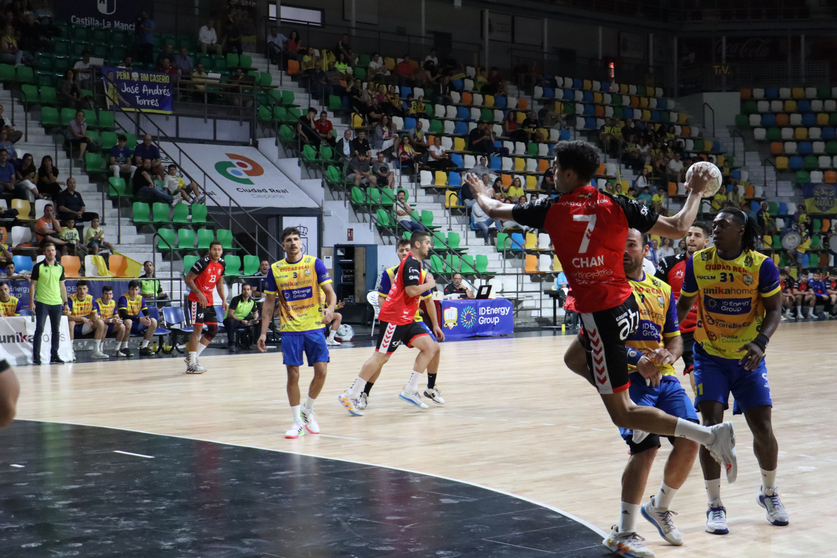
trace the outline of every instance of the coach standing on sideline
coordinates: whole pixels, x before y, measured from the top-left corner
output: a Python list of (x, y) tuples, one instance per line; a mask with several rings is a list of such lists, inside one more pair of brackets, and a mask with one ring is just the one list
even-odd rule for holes
[(43, 245), (45, 259), (34, 266), (31, 275), (29, 310), (36, 315), (36, 329), (33, 344), (33, 364), (40, 365), (40, 353), (42, 336), (45, 326), (45, 320), (49, 318), (52, 330), (51, 347), (51, 363), (64, 364), (58, 353), (60, 338), (59, 327), (63, 309), (68, 308), (64, 269), (56, 259), (56, 248), (52, 242), (48, 242)]

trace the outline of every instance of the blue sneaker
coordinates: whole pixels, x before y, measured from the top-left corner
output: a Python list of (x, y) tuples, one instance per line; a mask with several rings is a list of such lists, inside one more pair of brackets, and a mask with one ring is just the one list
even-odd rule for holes
[(726, 509), (722, 506), (720, 507), (710, 508), (707, 512), (706, 532), (719, 535), (724, 535), (729, 533), (726, 517)]
[(364, 412), (359, 407), (359, 403), (358, 399), (352, 398), (349, 396), (348, 391), (346, 391), (338, 397), (339, 402), (344, 406), (351, 415), (356, 416), (363, 416)]
[(774, 491), (773, 495), (766, 495), (762, 486), (757, 496), (757, 503), (767, 511), (766, 516), (768, 521), (772, 524), (778, 526), (787, 526), (789, 523), (789, 517), (787, 512), (780, 500), (777, 492)]

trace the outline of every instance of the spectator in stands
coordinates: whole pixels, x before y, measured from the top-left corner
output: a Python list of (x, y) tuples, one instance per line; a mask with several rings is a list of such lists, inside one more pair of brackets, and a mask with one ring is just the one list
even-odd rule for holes
[(355, 186), (359, 186), (363, 182), (369, 183), (375, 179), (371, 172), (367, 151), (360, 151), (353, 157), (349, 163), (349, 168), (351, 172), (349, 176), (353, 181)]
[(394, 74), (396, 75), (399, 86), (414, 86), (413, 74), (415, 73), (415, 69), (410, 60), (409, 56), (405, 55), (401, 61), (395, 66)]
[(119, 134), (117, 144), (112, 147), (109, 152), (109, 167), (114, 177), (119, 178), (122, 173), (128, 173), (132, 174), (137, 168), (131, 164), (131, 150), (127, 146), (127, 137), (123, 134)]
[(56, 247), (62, 247), (67, 243), (60, 239), (61, 226), (59, 222), (55, 217), (53, 204), (46, 204), (43, 209), (44, 213), (42, 217), (37, 220), (35, 226), (35, 233), (37, 242), (43, 248), (46, 243), (51, 243)]
[(178, 55), (173, 58), (172, 64), (180, 76), (190, 77), (194, 68), (194, 63), (192, 59), (189, 55), (187, 47), (182, 47)]
[(424, 118), (428, 118), (427, 109), (427, 105), (424, 101), (423, 95), (421, 95), (416, 100), (411, 92), (402, 107), (402, 111), (405, 116), (409, 116), (417, 119)]
[(23, 131), (17, 131), (10, 125), (8, 125), (3, 116), (4, 107), (0, 104), (0, 130), (5, 130), (8, 138), (13, 144), (19, 141), (23, 135)]
[[(399, 93), (397, 87), (394, 85), (390, 85), (388, 91), (385, 95), (384, 103), (381, 103), (381, 108), (383, 109), (384, 113), (390, 116), (397, 115), (402, 115), (401, 105), (402, 105)], [(380, 102), (380, 95), (379, 100)]]
[(443, 104), (453, 104), (452, 94), (452, 90), (450, 82), (450, 77), (446, 75), (442, 75), (437, 85), (436, 92), (437, 90), (437, 102)]
[(499, 72), (498, 68), (492, 67), (487, 78), (488, 85), (483, 87), (482, 92), (493, 95), (507, 95), (507, 85), (501, 74)]
[(27, 11), (17, 25), (17, 30), (20, 38), (19, 43), (19, 48), (25, 52), (37, 52), (41, 50), (49, 44), (49, 40), (44, 38), (46, 34), (42, 32), (41, 26), (35, 19), (31, 11)]
[(356, 137), (352, 142), (352, 151), (355, 156), (361, 153), (365, 153), (368, 155), (371, 150), (370, 144), (366, 137), (366, 132), (363, 130), (359, 130)]
[(487, 88), (488, 82), (485, 68), (480, 67), (476, 67), (476, 73), (473, 79), (474, 83), (473, 91), (481, 93), (486, 86)]
[(9, 283), (6, 281), (0, 281), (0, 317), (7, 317), (20, 316), (20, 312), (22, 308), (21, 301), (15, 297), (11, 297)]
[(530, 141), (541, 143), (545, 142), (545, 139), (543, 135), (539, 130), (540, 126), (536, 113), (533, 111), (529, 111), (521, 124), (521, 128), (528, 133), (530, 137)]
[(300, 117), (297, 126), (297, 133), (300, 139), (305, 143), (316, 147), (321, 143), (320, 136), (316, 129), (316, 119), (317, 109), (313, 107), (309, 107), (308, 111)]
[(175, 54), (173, 50), (173, 45), (170, 43), (165, 43), (163, 50), (159, 54), (156, 60), (156, 64), (158, 68), (162, 67), (164, 61), (169, 61), (169, 67), (173, 67), (175, 64)]
[(150, 18), (146, 12), (141, 12), (136, 30), (138, 35), (137, 58), (144, 63), (148, 64), (152, 63), (153, 59), (154, 35), (156, 27), (154, 20)]
[(435, 49), (431, 49), (429, 53), (425, 58), (423, 62), (427, 62), (429, 61), (433, 63), (434, 65), (438, 67), (439, 63), (438, 58), (437, 58)]
[(518, 177), (513, 177), (512, 183), (507, 192), (507, 196), (515, 200), (520, 197), (525, 195), (521, 179)]
[(31, 194), (32, 195), (31, 202), (35, 199), (43, 199), (43, 196), (39, 192), (36, 185), (37, 177), (37, 169), (34, 164), (32, 154), (26, 153), (23, 157), (21, 165), (16, 172), (16, 179), (18, 183), (24, 185)]
[(383, 59), (379, 53), (373, 53), (367, 71), (367, 75), (370, 81), (382, 81), (385, 77), (390, 75), (390, 73), (386, 67)]
[(252, 297), (255, 299), (259, 299), (263, 298), (266, 284), (266, 279), (270, 271), (271, 263), (267, 260), (262, 258), (258, 271), (254, 274), (253, 279), (247, 280), (252, 289)]
[(76, 62), (73, 67), (78, 80), (88, 89), (92, 89), (91, 76), (90, 68), (93, 66), (90, 63), (90, 58), (91, 54), (89, 50), (84, 50), (82, 53), (82, 59)]
[(157, 302), (169, 300), (169, 296), (162, 287), (161, 283), (156, 277), (154, 265), (150, 260), (143, 263), (143, 274), (139, 276), (140, 282), (140, 292), (144, 299)]
[(371, 144), (374, 149), (379, 150), (398, 149), (398, 134), (396, 128), (387, 115), (383, 115), (381, 121), (373, 127)]
[(53, 166), (53, 162), (51, 156), (44, 156), (38, 171), (38, 177), (37, 186), (38, 190), (42, 195), (54, 200), (60, 192), (64, 182), (58, 180), (59, 170)]
[(66, 135), (71, 144), (78, 149), (78, 157), (81, 163), (84, 164), (85, 154), (88, 148), (96, 147), (92, 140), (87, 134), (88, 125), (86, 122), (83, 110), (77, 110), (74, 119), (70, 121), (67, 130)]
[(166, 176), (164, 178), (164, 186), (166, 190), (173, 198), (177, 197), (187, 204), (197, 203), (201, 203), (205, 199), (201, 194), (200, 189), (197, 183), (193, 181), (187, 182), (182, 175), (178, 173), (177, 165), (171, 164), (168, 167)]
[(447, 284), (444, 290), (444, 294), (445, 296), (457, 294), (461, 296), (459, 297), (465, 299), (470, 299), (474, 298), (474, 293), (463, 285), (463, 276), (459, 273), (455, 273), (452, 278), (451, 282)]
[(132, 69), (133, 57), (129, 55), (128, 55), (123, 58), (123, 60), (121, 64), (116, 67), (120, 68), (127, 69)]
[(771, 215), (769, 209), (769, 202), (762, 202), (760, 208), (757, 213), (757, 222), (762, 232), (767, 235), (772, 235), (776, 234), (775, 220)]
[(14, 143), (8, 140), (8, 135), (5, 129), (0, 129), (0, 148), (6, 149), (9, 157), (9, 161), (16, 169), (21, 165), (21, 160), (18, 159), (16, 149)]
[(250, 284), (244, 283), (241, 287), (241, 294), (234, 297), (229, 304), (228, 309), (223, 321), (228, 337), (228, 350), (233, 353), (238, 351), (237, 340), (238, 330), (241, 328), (249, 328), (252, 339), (257, 340), (260, 334), (260, 326), (259, 307), (251, 295), (252, 288)]
[(329, 144), (333, 149), (336, 145), (336, 138), (332, 123), (328, 119), (328, 114), (325, 110), (320, 113), (320, 117), (314, 124), (316, 130), (319, 134), (322, 142)]
[(352, 131), (348, 127), (344, 132), (344, 136), (335, 144), (335, 153), (346, 160), (352, 159)]
[(402, 172), (409, 172), (416, 171), (418, 166), (422, 164), (423, 156), (416, 153), (412, 146), (409, 142), (402, 142), (398, 144), (398, 158), (401, 169), (402, 167)]
[(349, 93), (350, 101), (353, 111), (365, 116), (368, 112), (371, 105), (371, 98), (363, 88), (362, 81), (359, 79), (355, 78), (352, 83)]
[(650, 186), (648, 175), (648, 168), (643, 168), (640, 173), (635, 182), (636, 188), (641, 191), (649, 190), (650, 195), (649, 185)]
[[(716, 193), (712, 198), (711, 205), (713, 212), (717, 212), (721, 209), (727, 205), (728, 200), (727, 195), (723, 190), (724, 189), (719, 189)], [(680, 156), (677, 153), (676, 156)]]
[(76, 222), (80, 223), (90, 218), (90, 214), (85, 214), (85, 205), (81, 195), (76, 190), (76, 181), (74, 177), (69, 177), (66, 183), (66, 189), (57, 196), (56, 203), (58, 217), (63, 221), (74, 218)]
[(15, 167), (9, 160), (7, 149), (0, 149), (0, 185), (2, 188), (2, 196), (7, 199), (17, 199), (28, 200), (28, 189), (23, 184), (17, 184)]
[(229, 77), (227, 84), (231, 104), (238, 107), (244, 107), (248, 108), (253, 106), (253, 100), (252, 93), (248, 93), (246, 90), (254, 85), (254, 78), (244, 73), (243, 68), (236, 68), (233, 75)]
[(164, 202), (172, 205), (173, 200), (172, 196), (156, 188), (153, 179), (153, 166), (151, 158), (144, 158), (133, 175), (133, 183), (134, 195), (143, 201), (151, 203), (156, 202)]
[[(472, 220), (475, 227), (483, 233), (485, 246), (491, 244), (491, 239), (489, 229), (492, 224), (494, 224), (497, 230), (503, 231), (503, 225), (501, 221), (490, 218), (480, 206), (479, 204), (473, 204), (471, 208), (472, 214)], [(488, 195), (493, 198), (495, 197), (493, 190), (489, 190)]]
[(204, 65), (199, 62), (191, 73), (192, 89), (195, 91), (194, 96), (196, 100), (201, 101), (205, 100), (206, 83), (210, 76), (205, 72)]
[(318, 81), (312, 82), (312, 86), (316, 85), (312, 91), (316, 95), (320, 95), (326, 99), (331, 95), (340, 95), (345, 92), (345, 88), (340, 84), (345, 78), (344, 74), (337, 70), (333, 61), (329, 61), (327, 70), (321, 74)]
[(99, 255), (100, 250), (104, 248), (110, 249), (111, 253), (115, 253), (115, 249), (112, 244), (104, 240), (105, 229), (100, 226), (99, 214), (91, 214), (90, 225), (84, 229), (84, 245), (87, 251), (92, 255)]
[(675, 254), (675, 250), (673, 246), (673, 242), (670, 238), (664, 237), (662, 239), (662, 244), (658, 250), (658, 261), (662, 261), (664, 258), (676, 255)]
[(150, 159), (152, 163), (152, 174), (162, 179), (164, 172), (161, 162), (161, 156), (158, 147), (152, 143), (152, 136), (149, 134), (144, 134), (142, 143), (137, 144), (133, 155), (134, 161), (134, 165), (139, 168), (142, 164), (144, 159)]
[(407, 137), (402, 139), (403, 142), (406, 139), (417, 153), (422, 154), (427, 152), (429, 148), (427, 141), (427, 138), (423, 129), (423, 124), (421, 120), (417, 120), (415, 127), (409, 131)]
[(549, 168), (543, 173), (542, 180), (540, 186), (541, 189), (545, 190), (546, 195), (551, 196), (555, 193), (555, 187), (554, 174), (551, 168)]
[(415, 211), (406, 201), (406, 192), (402, 190), (399, 190), (394, 206), (397, 222), (401, 226), (411, 232), (426, 230), (418, 218), (413, 218), (412, 215)]
[(379, 122), (385, 114), (383, 108), (381, 107), (377, 95), (371, 98), (370, 108), (366, 114), (367, 121), (371, 126)]
[(557, 126), (561, 128), (565, 128), (566, 124), (563, 117), (555, 109), (555, 102), (546, 102), (539, 110), (537, 114), (541, 126), (548, 128), (553, 128)]
[(279, 31), (277, 26), (271, 26), (269, 35), (267, 37), (267, 54), (273, 64), (279, 64), (286, 47), (287, 37)]
[(509, 156), (509, 150), (504, 147), (496, 147), (494, 134), (489, 125), (480, 119), (477, 126), (469, 134), (470, 150), (489, 154), (498, 153), (503, 156)]
[(655, 194), (652, 195), (652, 202), (651, 200), (653, 210), (659, 215), (668, 215), (667, 210), (663, 207), (665, 202), (665, 197), (662, 190), (658, 189)]
[[(487, 157), (483, 155), (479, 157), (479, 161), (469, 172), (476, 174), (479, 176), (487, 175), (492, 173), (492, 170), (488, 167), (489, 162)], [(488, 182), (485, 183), (488, 184)]]
[(82, 105), (82, 98), (81, 93), (74, 70), (68, 69), (65, 73), (64, 79), (60, 82), (58, 90), (58, 96), (59, 100), (63, 106), (69, 106), (73, 108), (80, 108)]
[(78, 231), (75, 227), (75, 220), (72, 218), (65, 219), (59, 237), (66, 243), (62, 248), (62, 255), (77, 256), (78, 254), (77, 250), (80, 243), (80, 239)]
[(799, 204), (797, 207), (797, 211), (794, 217), (794, 222), (798, 225), (804, 223), (807, 227), (811, 227), (811, 221), (806, 208), (805, 204)]
[(387, 163), (383, 152), (378, 152), (376, 161), (371, 166), (372, 172), (376, 179), (377, 186), (387, 187), (391, 189), (394, 188), (394, 172), (389, 167)]
[(301, 46), (300, 34), (295, 30), (290, 32), (286, 44), (285, 57), (299, 62), (302, 58), (302, 54), (299, 53)]
[(515, 113), (514, 111), (509, 111), (502, 123), (503, 131), (504, 135), (514, 141), (527, 142), (530, 140), (530, 133), (520, 128), (516, 120)]
[(637, 179), (637, 184), (636, 186), (637, 190), (641, 192), (637, 197), (637, 200), (644, 206), (650, 208), (652, 204), (652, 196), (650, 192), (650, 187), (646, 186), (640, 188), (639, 182)]
[(338, 60), (348, 64), (353, 64), (355, 59), (355, 55), (351, 49), (349, 39), (349, 35), (344, 33), (341, 37), (336, 46), (334, 54), (337, 56)]
[(650, 260), (655, 266), (659, 263), (660, 259), (660, 255), (658, 243), (658, 239), (651, 239), (649, 243), (649, 249), (646, 259)]
[(12, 25), (10, 24), (5, 26), (5, 32), (0, 40), (0, 62), (17, 66), (23, 65), (24, 61), (24, 51), (19, 48), (16, 34)]
[(632, 119), (627, 119), (624, 126), (621, 128), (622, 140), (624, 142), (629, 142), (631, 137), (638, 137), (640, 134), (640, 132)]
[(202, 53), (207, 53), (208, 50), (214, 51), (217, 54), (221, 54), (221, 46), (218, 41), (217, 34), (215, 29), (213, 20), (209, 20), (206, 24), (199, 29), (198, 38), (198, 44)]
[(242, 42), (242, 37), (243, 33), (234, 14), (230, 14), (227, 19), (224, 26), (225, 48), (225, 53), (232, 53), (234, 50), (240, 57), (243, 53)]
[[(458, 191), (461, 201), (466, 208), (467, 211), (470, 211), (473, 206), (476, 202), (468, 186), (459, 189)], [(463, 180), (465, 172), (460, 172), (460, 176)], [(487, 174), (483, 180), (486, 185), (490, 182), (486, 182)], [(461, 180), (460, 182), (464, 184)]]
[(679, 153), (675, 153), (674, 158), (670, 160), (667, 166), (668, 172), (668, 180), (672, 182), (679, 183), (684, 182), (684, 166)]
[(452, 162), (450, 155), (442, 145), (441, 138), (440, 136), (435, 136), (433, 145), (429, 147), (427, 164), (431, 169), (448, 172), (457, 168), (456, 164)]

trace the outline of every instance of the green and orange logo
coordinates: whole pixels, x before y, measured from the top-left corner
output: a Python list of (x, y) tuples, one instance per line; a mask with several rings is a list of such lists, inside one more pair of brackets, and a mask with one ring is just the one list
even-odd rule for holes
[(239, 184), (254, 185), (253, 181), (249, 177), (255, 177), (263, 175), (264, 171), (263, 167), (253, 160), (249, 158), (236, 154), (226, 153), (225, 155), (232, 161), (220, 161), (215, 164), (215, 170), (224, 177)]

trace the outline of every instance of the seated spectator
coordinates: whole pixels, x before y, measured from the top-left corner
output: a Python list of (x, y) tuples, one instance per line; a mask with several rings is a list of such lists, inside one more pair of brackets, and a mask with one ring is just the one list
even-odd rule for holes
[(63, 240), (67, 243), (62, 247), (62, 255), (77, 256), (78, 254), (78, 247), (80, 243), (80, 239), (78, 231), (75, 227), (75, 221), (72, 217), (64, 220), (64, 224), (61, 230), (60, 235), (61, 240)]
[(555, 102), (546, 102), (537, 113), (538, 119), (543, 127), (550, 128), (558, 127), (561, 128), (565, 128), (566, 124), (562, 115), (555, 110)]
[(635, 186), (636, 186), (638, 190), (642, 191), (650, 186), (648, 175), (648, 168), (643, 167), (640, 173), (635, 182)]
[(300, 117), (297, 126), (297, 134), (303, 142), (312, 145), (316, 148), (321, 142), (320, 136), (316, 128), (316, 121), (317, 109), (313, 107), (309, 107), (308, 111)]
[(344, 137), (335, 143), (335, 153), (344, 159), (348, 160), (352, 158), (352, 130), (347, 128), (344, 132)]
[(76, 293), (69, 297), (66, 314), (69, 321), (70, 340), (93, 333), (96, 341), (96, 347), (91, 356), (94, 358), (107, 359), (108, 355), (102, 352), (104, 339), (107, 331), (107, 327), (98, 315), (98, 305), (92, 296), (88, 294), (88, 281), (79, 279), (76, 286)]
[(372, 147), (377, 150), (386, 150), (392, 148), (397, 149), (399, 137), (395, 126), (390, 120), (388, 116), (384, 115), (380, 122), (373, 128), (372, 135)]
[(368, 112), (371, 105), (371, 96), (363, 89), (362, 80), (355, 78), (352, 83), (349, 93), (350, 101), (353, 110), (362, 115), (366, 115)]
[(673, 159), (669, 161), (668, 165), (667, 165), (669, 181), (677, 183), (684, 182), (684, 166), (679, 153), (675, 153)]
[(474, 298), (474, 293), (463, 285), (463, 276), (459, 273), (455, 273), (452, 278), (452, 282), (447, 284), (444, 290), (444, 294), (445, 296), (457, 294), (463, 299), (470, 299)]
[(247, 91), (247, 87), (253, 87), (255, 82), (253, 77), (245, 74), (242, 68), (236, 68), (233, 75), (229, 77), (227, 82), (230, 100), (231, 104), (235, 106), (248, 108), (253, 106), (253, 98), (252, 93)]
[(436, 53), (435, 49), (431, 49), (429, 53), (425, 58), (423, 62), (428, 62), (428, 61), (432, 62), (435, 66), (439, 67), (439, 62)]
[(402, 190), (400, 190), (397, 195), (394, 205), (397, 223), (402, 227), (412, 232), (425, 230), (425, 228), (420, 221), (420, 216), (411, 217), (415, 210), (406, 202), (406, 193)]
[(135, 166), (131, 164), (131, 150), (127, 146), (127, 137), (123, 134), (118, 134), (118, 143), (111, 148), (109, 154), (109, 167), (115, 178), (119, 178), (123, 172), (132, 174), (136, 170)]
[(8, 160), (16, 169), (20, 166), (21, 160), (17, 156), (16, 148), (13, 142), (9, 141), (7, 131), (4, 129), (0, 129), (0, 149), (5, 149), (8, 154)]
[(649, 242), (649, 249), (647, 255), (644, 257), (649, 260), (656, 266), (660, 261), (660, 254), (657, 239), (651, 239)]
[(631, 136), (638, 137), (640, 134), (640, 132), (632, 119), (627, 119), (624, 126), (621, 129), (622, 139), (624, 143), (630, 141)]
[(139, 167), (142, 165), (144, 159), (151, 159), (152, 171), (151, 174), (162, 179), (164, 172), (161, 160), (160, 152), (158, 147), (152, 143), (152, 136), (149, 134), (144, 134), (142, 142), (137, 144), (133, 154), (134, 166)]
[(487, 94), (496, 95), (507, 95), (507, 88), (506, 83), (499, 71), (496, 67), (492, 67), (488, 76), (487, 77), (487, 81), (488, 85), (482, 87), (482, 92)]
[(493, 173), (492, 172), (488, 165), (488, 157), (483, 155), (479, 157), (479, 161), (477, 165), (476, 165), (468, 171), (475, 174), (481, 176)]
[(84, 112), (78, 109), (74, 119), (70, 121), (67, 129), (66, 136), (72, 145), (78, 149), (78, 157), (82, 164), (84, 163), (85, 154), (88, 148), (96, 147), (92, 140), (87, 134), (88, 125), (86, 122)]
[(811, 219), (804, 204), (799, 204), (797, 207), (797, 211), (794, 215), (794, 221), (796, 225), (804, 224), (808, 227), (812, 226), (811, 225)]
[(84, 229), (84, 245), (87, 251), (92, 255), (98, 255), (103, 248), (107, 248), (112, 253), (117, 252), (112, 244), (104, 240), (105, 230), (100, 225), (99, 214), (92, 214), (90, 221), (90, 225)]
[[(491, 239), (489, 231), (490, 226), (494, 224), (497, 230), (503, 231), (503, 225), (501, 221), (490, 218), (478, 204), (473, 204), (471, 208), (473, 224), (483, 234), (485, 246), (491, 244)], [(495, 196), (493, 190), (488, 190), (488, 196), (494, 198)]]
[(19, 299), (10, 295), (10, 290), (9, 283), (5, 281), (0, 281), (0, 317), (9, 317), (20, 316), (21, 309), (23, 308)]
[(398, 84), (400, 86), (410, 86), (414, 85), (413, 74), (415, 73), (415, 69), (410, 60), (409, 56), (405, 55), (401, 61), (395, 66), (394, 73), (397, 78)]
[(328, 115), (327, 111), (322, 111), (320, 114), (320, 118), (314, 122), (314, 128), (318, 133), (322, 142), (329, 144), (332, 148), (336, 146), (336, 139), (332, 123), (328, 119)]
[(243, 328), (249, 329), (250, 333), (251, 339), (258, 340), (261, 330), (259, 308), (256, 302), (252, 297), (252, 288), (250, 284), (244, 283), (241, 287), (241, 294), (233, 297), (229, 304), (228, 309), (223, 321), (228, 337), (228, 350), (233, 353), (238, 351), (237, 340), (239, 329)]
[(134, 195), (141, 200), (149, 203), (158, 202), (164, 202), (171, 205), (173, 201), (172, 196), (156, 188), (152, 177), (153, 173), (152, 160), (148, 158), (145, 158), (135, 172), (132, 179), (133, 185)]
[(169, 299), (169, 295), (163, 290), (161, 283), (156, 277), (154, 265), (150, 260), (143, 263), (143, 274), (139, 276), (140, 282), (140, 292), (145, 300), (160, 301), (165, 301)]
[(264, 293), (266, 286), (266, 278), (270, 272), (271, 266), (270, 262), (266, 259), (262, 259), (258, 270), (253, 279), (247, 280), (252, 289), (252, 297), (255, 299), (261, 299), (264, 297)]
[(387, 163), (383, 152), (378, 152), (376, 161), (371, 166), (372, 173), (376, 180), (377, 186), (386, 187), (392, 189), (394, 188), (394, 172), (389, 167)]
[(526, 195), (525, 194), (520, 177), (513, 177), (512, 183), (507, 192), (507, 196), (513, 199), (519, 198)]
[(7, 64), (13, 64), (17, 66), (23, 65), (25, 52), (18, 47), (18, 42), (16, 34), (12, 25), (8, 24), (5, 28), (5, 32), (0, 40), (0, 62)]
[(187, 77), (190, 77), (194, 68), (194, 63), (192, 59), (189, 55), (187, 47), (182, 47), (178, 55), (173, 58), (172, 63), (179, 75)]
[(385, 113), (390, 116), (401, 116), (403, 115), (401, 99), (397, 87), (394, 85), (390, 85), (385, 97), (385, 102), (381, 105)]
[(355, 186), (359, 186), (363, 182), (369, 183), (375, 179), (371, 172), (368, 157), (368, 152), (364, 151), (360, 151), (354, 156), (349, 163), (349, 169), (351, 172), (349, 176), (353, 181)]
[(17, 199), (28, 200), (28, 188), (22, 184), (17, 184), (15, 167), (9, 160), (7, 149), (0, 149), (0, 188), (2, 188), (2, 196), (6, 199)]
[(53, 166), (53, 162), (51, 156), (44, 156), (38, 171), (37, 189), (41, 195), (54, 200), (61, 191), (61, 187), (64, 186), (64, 182), (58, 180), (59, 170)]
[(128, 55), (123, 58), (123, 59), (122, 63), (117, 66), (117, 68), (128, 69), (132, 69), (133, 58), (129, 55)]
[(82, 59), (78, 61), (74, 64), (73, 69), (79, 82), (83, 84), (86, 88), (91, 89), (91, 73), (90, 69), (92, 66), (90, 63), (90, 58), (91, 54), (89, 50), (84, 50), (82, 53)]
[(292, 60), (301, 61), (303, 55), (299, 53), (301, 46), (301, 41), (299, 33), (295, 30), (290, 32), (286, 44), (285, 57)]
[(673, 242), (670, 238), (664, 237), (662, 239), (662, 243), (658, 250), (658, 261), (661, 261), (667, 257), (674, 256), (675, 254), (675, 250), (673, 244)]
[(452, 89), (450, 83), (450, 77), (446, 75), (442, 75), (437, 85), (436, 89), (437, 93), (437, 102), (443, 104), (453, 104), (452, 93)]
[(427, 107), (423, 100), (423, 96), (420, 96), (418, 100), (414, 99), (413, 93), (410, 93), (405, 101), (402, 105), (402, 112), (405, 116), (409, 116), (417, 119), (424, 118), (429, 118), (426, 109)]
[(379, 53), (374, 53), (371, 58), (371, 60), (367, 69), (367, 74), (370, 81), (383, 81), (388, 76), (390, 76), (390, 72), (386, 68), (385, 62)]
[(9, 248), (8, 241), (8, 234), (2, 229), (0, 229), (0, 250), (0, 260), (3, 260), (1, 264), (3, 268), (7, 267), (9, 263), (13, 263), (13, 255)]
[(300, 64), (300, 68), (303, 74), (308, 75), (310, 80), (311, 77), (316, 77), (322, 68), (322, 59), (317, 55), (315, 50), (310, 48), (303, 48), (298, 52), (303, 55)]
[(62, 229), (59, 222), (55, 217), (53, 204), (46, 204), (43, 209), (44, 213), (42, 217), (37, 220), (35, 226), (35, 233), (38, 244), (42, 246), (46, 243), (52, 243), (57, 247), (62, 247), (67, 243), (60, 238), (60, 234)]
[(759, 210), (757, 213), (757, 222), (762, 232), (767, 235), (774, 235), (777, 231), (775, 223), (775, 219), (771, 216), (769, 209), (769, 202), (762, 202)]
[(719, 189), (716, 193), (712, 198), (711, 204), (713, 212), (717, 212), (727, 205), (728, 201), (727, 196), (723, 189)]
[(74, 108), (80, 108), (82, 105), (82, 98), (80, 88), (76, 78), (75, 71), (69, 68), (65, 73), (64, 79), (61, 80), (58, 89), (58, 98), (62, 105)]
[(174, 67), (175, 58), (175, 54), (173, 50), (173, 45), (167, 42), (157, 57), (156, 61), (156, 65), (158, 69), (163, 66), (163, 61), (168, 61), (170, 67)]
[(381, 107), (377, 96), (371, 97), (370, 106), (366, 114), (367, 120), (370, 125), (374, 125), (378, 123), (384, 117), (385, 113), (382, 107)]
[(361, 153), (365, 153), (368, 155), (371, 150), (370, 144), (366, 137), (366, 132), (363, 130), (358, 130), (356, 138), (352, 142), (352, 150), (354, 155), (357, 155)]
[(0, 103), (0, 130), (4, 130), (7, 134), (8, 140), (14, 143), (18, 142), (23, 135), (23, 131), (17, 131), (10, 125), (6, 122), (3, 116), (4, 107)]
[(545, 193), (550, 196), (555, 194), (555, 188), (554, 173), (552, 168), (549, 168), (545, 171), (544, 171), (540, 187), (541, 189), (545, 190)]
[(527, 142), (531, 140), (531, 134), (525, 130), (521, 129), (520, 128), (516, 120), (514, 111), (509, 111), (502, 123), (503, 131), (504, 135), (514, 141)]
[(106, 333), (105, 337), (114, 337), (117, 341), (118, 347), (123, 341), (127, 342), (130, 334), (119, 317), (116, 310), (116, 302), (113, 297), (113, 287), (105, 284), (102, 288), (102, 297), (96, 300), (98, 308), (99, 316), (106, 326)]
[(63, 221), (69, 219), (73, 219), (79, 224), (84, 221), (89, 219), (92, 214), (85, 214), (85, 204), (80, 193), (76, 191), (76, 181), (74, 177), (67, 178), (66, 189), (57, 195), (56, 204), (58, 217)]
[[(129, 283), (128, 292), (120, 297), (117, 306), (119, 316), (123, 321), (127, 331), (135, 335), (143, 335), (143, 340), (141, 345), (140, 356), (152, 356), (153, 354), (148, 345), (153, 337), (157, 326), (157, 320), (148, 316), (148, 309), (143, 298), (139, 293), (140, 289), (140, 282), (132, 279)], [(117, 356), (130, 357), (134, 355), (128, 350), (128, 343), (127, 339), (120, 344)]]
[[(650, 192), (650, 189), (647, 185), (640, 190), (642, 192), (638, 195), (637, 200), (643, 205), (650, 208), (652, 204), (652, 196)], [(637, 183), (637, 188), (639, 185)]]
[(440, 136), (434, 136), (434, 143), (429, 149), (428, 154), (427, 165), (433, 169), (447, 172), (456, 169), (457, 165), (451, 161), (450, 155), (442, 145)]
[(495, 146), (495, 137), (490, 125), (480, 119), (477, 126), (469, 134), (470, 150), (489, 154), (498, 153), (504, 156), (509, 156), (509, 149)]
[(652, 207), (655, 212), (659, 215), (668, 215), (667, 211), (664, 207), (665, 197), (662, 190), (658, 189), (656, 193), (652, 197)]
[(267, 37), (267, 54), (273, 64), (278, 64), (285, 49), (287, 41), (287, 37), (278, 31), (278, 27), (274, 26), (270, 26), (270, 32)]
[(355, 55), (351, 49), (349, 39), (349, 35), (344, 33), (338, 42), (334, 53), (339, 61), (349, 64), (353, 64), (355, 60)]
[(208, 50), (220, 55), (222, 50), (218, 40), (213, 20), (209, 20), (206, 24), (199, 29), (198, 38), (198, 44), (202, 53), (207, 53)]
[(19, 43), (19, 48), (26, 53), (36, 53), (48, 46), (49, 41), (46, 37), (50, 33), (46, 26), (41, 26), (39, 22), (35, 20), (34, 14), (30, 11), (26, 11), (18, 21), (16, 26), (20, 38)]
[(406, 139), (417, 153), (421, 154), (427, 152), (428, 148), (427, 138), (423, 129), (423, 124), (421, 120), (418, 120), (415, 127), (409, 131)]
[(166, 190), (173, 198), (177, 197), (187, 204), (198, 203), (202, 203), (204, 198), (201, 194), (198, 184), (191, 180), (189, 185), (179, 172), (176, 165), (172, 164), (168, 166), (168, 171), (164, 179), (164, 185)]
[(26, 187), (31, 194), (33, 199), (43, 199), (44, 195), (41, 195), (36, 185), (37, 179), (37, 169), (34, 164), (33, 156), (27, 152), (23, 157), (21, 165), (16, 172), (16, 178), (18, 183)]
[(526, 117), (521, 124), (521, 128), (529, 134), (531, 141), (542, 143), (546, 141), (539, 129), (540, 125), (536, 113), (533, 111), (528, 112)]
[(398, 160), (403, 172), (408, 172), (417, 168), (422, 162), (422, 156), (416, 153), (409, 142), (400, 142), (398, 145)]
[(193, 98), (198, 101), (205, 101), (206, 83), (209, 78), (209, 74), (205, 72), (204, 65), (199, 62), (191, 74), (192, 89), (194, 90)]
[(224, 27), (225, 52), (228, 53), (236, 52), (240, 56), (243, 54), (242, 41), (243, 32), (234, 14), (229, 14), (225, 23)]

